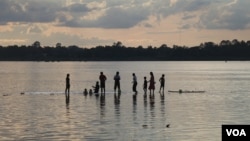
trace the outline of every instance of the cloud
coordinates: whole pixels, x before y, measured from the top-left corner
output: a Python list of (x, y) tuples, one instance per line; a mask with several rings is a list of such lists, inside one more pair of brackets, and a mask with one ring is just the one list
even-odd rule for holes
[(84, 13), (89, 12), (90, 9), (87, 7), (87, 4), (83, 4), (79, 3), (80, 4), (73, 4), (66, 7), (61, 8), (63, 9), (63, 10), (75, 13), (77, 12), (78, 13)]
[(234, 0), (233, 2), (231, 1), (226, 1), (219, 5), (212, 7), (211, 7), (205, 12), (201, 15), (200, 20), (200, 26), (207, 29), (223, 29), (236, 30), (249, 29), (250, 27), (250, 17), (249, 15), (250, 11), (249, 7), (250, 5), (250, 1), (246, 0)]
[[(131, 3), (128, 1), (115, 1), (109, 0), (111, 1), (101, 2), (96, 5), (100, 5), (89, 10), (87, 14), (83, 14), (82, 16), (75, 16), (71, 13), (70, 13), (73, 18), (69, 20), (61, 21), (60, 25), (62, 26), (77, 27), (98, 28), (129, 28), (137, 25), (141, 22), (147, 20), (150, 15), (150, 11), (141, 4), (139, 5), (135, 3)], [(96, 17), (94, 18), (90, 18), (88, 17)]]
[(0, 22), (1, 20), (2, 24), (6, 24), (9, 22), (41, 22), (45, 23), (54, 21), (57, 11), (59, 7), (57, 3), (48, 1), (47, 0), (43, 1), (31, 0), (17, 0), (19, 1), (11, 0), (1, 0), (0, 3), (1, 12), (0, 15)]
[(48, 34), (44, 34), (43, 31), (50, 30), (48, 27), (42, 24), (32, 24), (27, 25), (21, 25), (23, 26), (17, 25), (13, 25), (11, 26), (11, 30), (1, 31), (0, 38), (0, 45), (4, 45), (17, 44), (23, 44), (30, 45), (36, 41), (40, 42), (42, 46), (54, 46), (59, 42), (64, 46), (76, 45), (80, 47), (92, 47), (100, 45), (111, 45), (116, 40), (108, 39), (103, 39), (96, 37), (85, 37), (84, 34), (71, 34), (67, 32), (63, 31), (59, 32), (52, 32)]
[[(250, 1), (246, 0), (171, 0), (142, 0), (138, 1), (132, 0), (87, 0), (83, 1), (63, 0), (58, 1), (56, 0), (1, 0), (0, 5), (1, 10), (0, 15), (0, 24), (3, 25), (13, 22), (25, 24), (26, 23), (52, 23), (56, 26), (60, 26), (80, 28), (105, 28), (109, 29), (116, 28), (120, 28), (124, 29), (142, 25), (143, 23), (147, 23), (152, 16), (157, 17), (158, 21), (166, 20), (170, 15), (185, 14), (182, 18), (183, 21), (189, 20), (189, 26), (182, 26), (186, 28), (198, 28), (196, 27), (207, 29), (225, 29), (234, 30), (250, 28), (250, 19), (248, 13), (250, 13)], [(199, 20), (193, 18), (198, 16)], [(153, 27), (148, 25), (144, 27)]]
[[(101, 39), (97, 37), (87, 38), (82, 37), (84, 36), (79, 35), (75, 35), (71, 34), (71, 35), (66, 33), (62, 33), (56, 32), (58, 33), (53, 33), (49, 35), (49, 40), (47, 37), (41, 36), (39, 39), (40, 42), (46, 44), (51, 43), (55, 43), (50, 46), (55, 46), (56, 44), (56, 43), (60, 42), (63, 46), (78, 45), (80, 47), (94, 47), (100, 45), (109, 45), (114, 42), (116, 41), (112, 40), (106, 39)], [(68, 40), (65, 40), (66, 39)]]

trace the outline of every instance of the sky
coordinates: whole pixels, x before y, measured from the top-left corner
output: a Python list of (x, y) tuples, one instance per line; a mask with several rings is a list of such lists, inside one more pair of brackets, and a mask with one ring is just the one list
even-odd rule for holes
[(35, 41), (39, 41), (42, 46), (55, 46), (58, 42), (65, 46), (76, 45), (80, 47), (95, 47), (99, 45), (111, 45), (115, 42), (121, 41), (124, 46), (136, 47), (141, 46), (146, 47), (150, 45), (155, 47), (165, 44), (171, 47), (175, 45), (195, 46), (205, 42), (213, 42), (218, 44), (223, 40), (249, 40), (250, 30), (250, 0), (0, 0), (0, 45), (4, 46), (11, 45), (32, 45)]

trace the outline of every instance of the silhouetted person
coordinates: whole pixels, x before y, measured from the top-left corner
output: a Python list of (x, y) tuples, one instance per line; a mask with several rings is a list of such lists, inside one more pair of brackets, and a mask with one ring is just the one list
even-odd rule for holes
[(116, 90), (118, 87), (118, 93), (120, 93), (121, 92), (120, 87), (120, 76), (118, 71), (117, 71), (115, 76), (114, 77), (114, 82), (115, 80), (114, 85), (114, 91), (116, 94)]
[(88, 92), (86, 88), (85, 88), (83, 92), (83, 93), (85, 96), (88, 95)]
[(103, 73), (104, 72), (100, 72), (99, 80), (100, 80), (101, 93), (105, 93), (105, 82), (107, 78), (106, 77)]
[(93, 93), (92, 89), (89, 89), (89, 95), (92, 95)]
[(66, 79), (66, 84), (65, 93), (66, 99), (66, 103), (69, 103), (70, 93), (70, 74), (67, 74)]
[(66, 85), (65, 94), (67, 94), (68, 95), (70, 91), (70, 74), (67, 74), (66, 79)]
[(137, 85), (137, 78), (135, 74), (135, 73), (132, 74), (133, 78), (133, 83), (132, 81), (133, 85), (133, 89), (132, 87), (133, 91), (133, 93), (134, 91), (136, 95), (137, 93), (137, 87), (136, 89)]
[(162, 93), (164, 94), (165, 80), (164, 76), (166, 75), (162, 74), (162, 77), (159, 79), (160, 83), (160, 88), (159, 92), (161, 93), (161, 90), (163, 90)]
[(93, 86), (94, 90), (94, 93), (97, 94), (99, 93), (99, 87), (100, 89), (99, 82), (97, 81), (95, 86)]
[(147, 88), (148, 86), (147, 85), (148, 81), (147, 83), (147, 79), (148, 78), (144, 77), (144, 81), (143, 86), (144, 94), (147, 94)]
[(150, 94), (151, 96), (151, 91), (152, 91), (154, 95), (155, 86), (155, 82), (153, 72), (150, 72), (150, 76), (149, 85)]

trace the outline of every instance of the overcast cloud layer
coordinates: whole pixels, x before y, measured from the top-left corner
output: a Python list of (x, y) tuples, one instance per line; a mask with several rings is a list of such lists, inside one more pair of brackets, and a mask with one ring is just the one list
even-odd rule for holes
[[(250, 0), (0, 0), (0, 26), (7, 26), (12, 25), (21, 26), (30, 32), (37, 33), (42, 32), (51, 26), (57, 27), (80, 28), (78, 29), (86, 28), (115, 29), (128, 29), (139, 26), (143, 26), (146, 28), (153, 28), (162, 21), (167, 19), (172, 16), (181, 15), (181, 23), (178, 27), (185, 30), (189, 29), (224, 30), (244, 30), (250, 28), (250, 15), (249, 17), (250, 9)], [(41, 24), (45, 25), (48, 24), (48, 26), (40, 26), (34, 27), (34, 24)], [(0, 28), (0, 33), (6, 33), (7, 31)], [(152, 24), (152, 16), (155, 20), (155, 24)], [(15, 28), (10, 30), (14, 33)]]

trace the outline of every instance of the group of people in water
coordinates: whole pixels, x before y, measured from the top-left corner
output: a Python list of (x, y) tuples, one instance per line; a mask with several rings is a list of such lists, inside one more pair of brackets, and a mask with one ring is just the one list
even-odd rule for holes
[[(101, 89), (101, 94), (105, 94), (105, 83), (107, 79), (103, 72), (100, 72), (99, 81), (96, 82), (95, 86), (93, 86), (93, 92), (91, 88), (89, 91), (85, 88), (83, 92), (84, 95), (90, 94), (90, 95), (94, 93), (95, 94), (99, 94), (99, 89)], [(149, 89), (150, 93), (151, 94), (149, 95), (154, 94), (155, 86), (155, 80), (153, 72), (150, 72), (150, 80), (148, 81), (146, 76), (144, 77), (144, 81), (143, 86), (144, 94), (147, 94), (147, 89)], [(119, 71), (117, 71), (113, 79), (114, 79), (114, 90), (115, 94), (117, 91), (119, 95), (121, 93), (120, 84), (120, 80), (121, 78), (119, 74)], [(69, 97), (70, 89), (70, 74), (67, 74), (66, 77), (66, 87), (65, 92), (66, 98)], [(159, 78), (160, 84), (160, 88), (159, 92), (162, 93), (164, 93), (165, 81), (165, 76), (163, 73), (160, 79)], [(132, 89), (135, 94), (137, 94), (137, 78), (135, 74), (136, 73), (132, 73), (133, 80), (132, 82), (133, 84)], [(99, 83), (100, 80), (100, 85)], [(148, 85), (149, 82), (149, 87)]]

